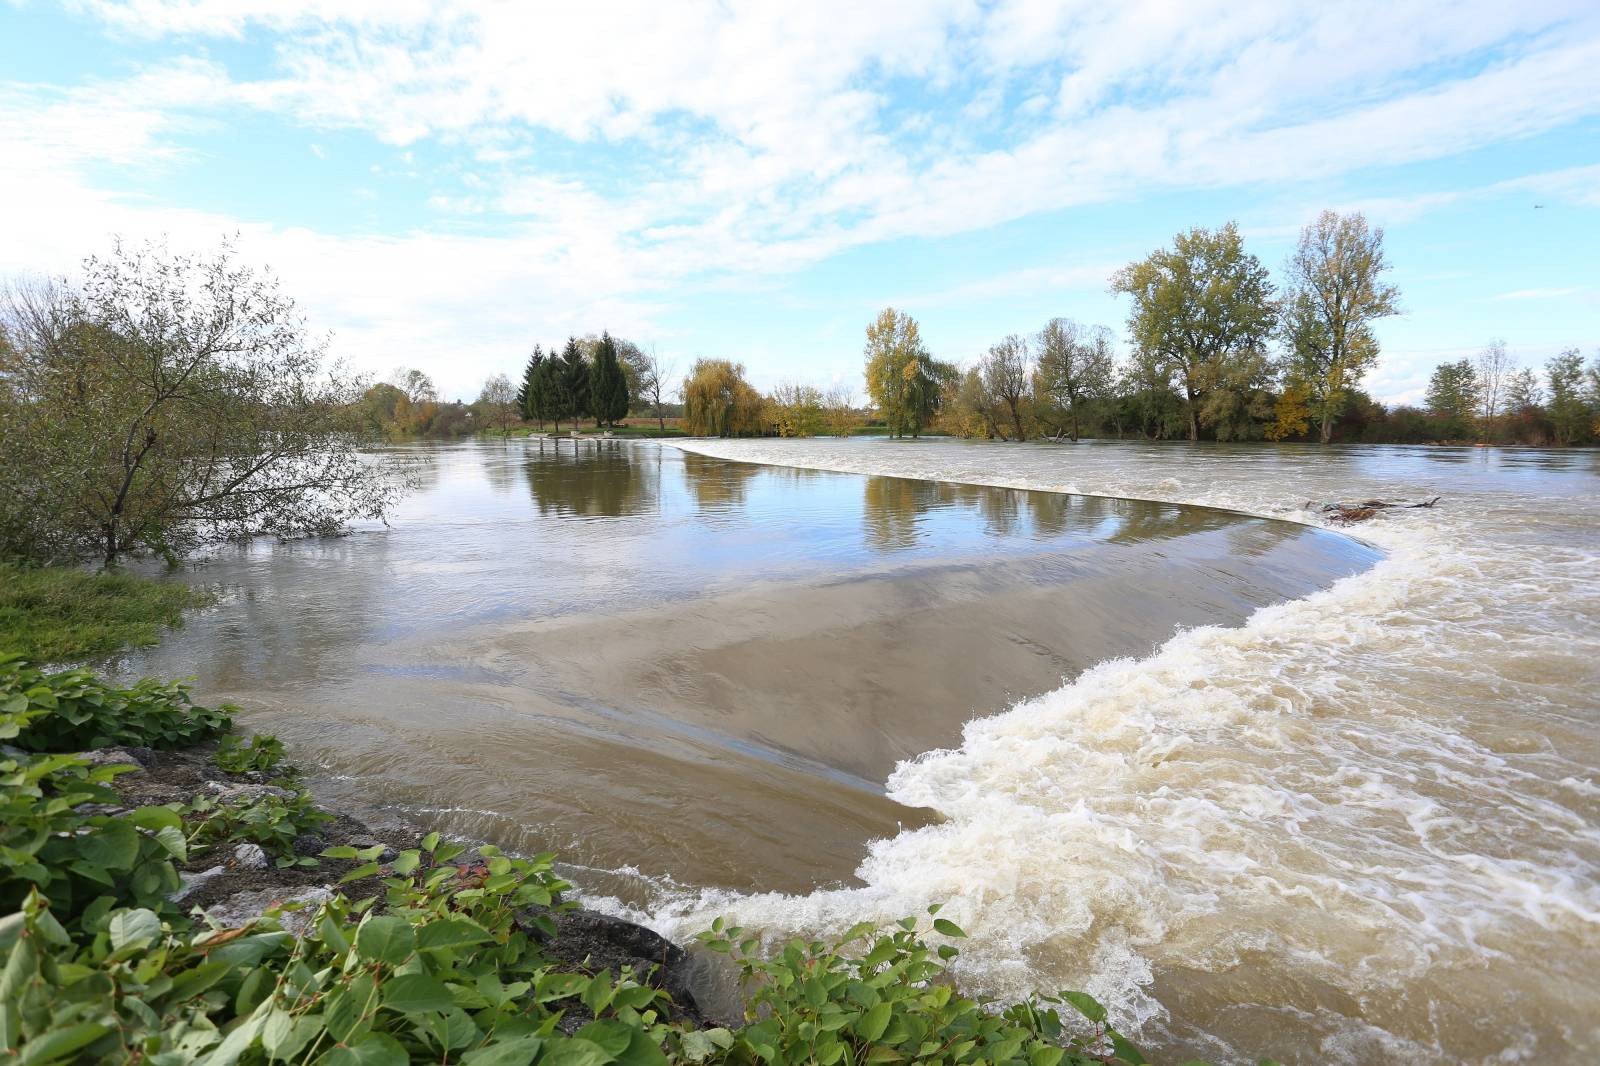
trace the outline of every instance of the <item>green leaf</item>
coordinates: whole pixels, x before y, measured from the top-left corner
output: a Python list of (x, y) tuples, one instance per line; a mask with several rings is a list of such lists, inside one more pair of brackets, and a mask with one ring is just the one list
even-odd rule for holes
[(383, 983), (382, 1006), (404, 1014), (449, 1011), (456, 1005), (447, 987), (435, 978), (421, 973), (410, 973), (394, 977)]
[(541, 1066), (604, 1066), (613, 1061), (613, 1057), (597, 1044), (585, 1039), (571, 1038), (569, 1039), (552, 1041), (541, 1059)]
[(1086, 993), (1075, 991), (1066, 991), (1061, 993), (1061, 998), (1072, 1006), (1088, 1020), (1097, 1024), (1102, 1023), (1106, 1020), (1107, 1013), (1104, 1007), (1093, 997)]
[(135, 825), (144, 829), (155, 831), (165, 828), (182, 829), (182, 821), (178, 813), (164, 806), (144, 806), (132, 811), (130, 816)]
[(1147, 1061), (1137, 1047), (1118, 1033), (1110, 1030), (1109, 1035), (1115, 1057), (1130, 1066), (1147, 1066)]
[(1033, 1047), (1029, 1054), (1030, 1066), (1056, 1066), (1064, 1056), (1064, 1049), (1059, 1047), (1044, 1045)]
[(486, 942), (493, 938), (482, 926), (469, 919), (460, 917), (453, 917), (431, 922), (418, 928), (416, 932), (417, 951), (435, 951)]
[(340, 845), (326, 848), (320, 854), (323, 858), (336, 859), (353, 859), (358, 857), (357, 849), (348, 845)]
[(933, 924), (936, 931), (943, 935), (953, 938), (965, 938), (966, 935), (962, 929), (954, 923), (944, 918), (936, 918)]
[(181, 862), (187, 859), (187, 840), (181, 827), (164, 826), (155, 832), (155, 838), (171, 857)]
[(132, 823), (124, 820), (113, 820), (77, 840), (81, 854), (89, 861), (108, 870), (129, 870), (137, 858), (139, 847), (139, 834)]
[(112, 916), (108, 929), (109, 936), (113, 949), (119, 951), (133, 943), (152, 942), (162, 936), (161, 921), (154, 912), (143, 908), (119, 911)]
[(881, 1038), (888, 1026), (892, 1016), (892, 1005), (887, 1002), (880, 1002), (866, 1011), (855, 1027), (857, 1034), (866, 1041), (875, 1041)]
[(415, 936), (411, 927), (404, 919), (388, 915), (368, 916), (356, 930), (355, 949), (359, 956), (367, 960), (382, 962), (392, 966), (402, 963), (413, 954), (415, 947)]
[(93, 1042), (110, 1031), (112, 1027), (98, 1023), (82, 1023), (48, 1031), (31, 1039), (21, 1049), (16, 1062), (17, 1066), (29, 1066), (61, 1059)]
[(465, 1053), (461, 1060), (464, 1066), (528, 1066), (538, 1053), (543, 1043), (538, 1036), (523, 1036), (496, 1042)]
[(617, 1058), (618, 1066), (668, 1066), (668, 1059), (656, 1042), (643, 1031), (629, 1027), (631, 1036), (628, 1045)]
[(368, 1031), (347, 1046), (337, 1046), (330, 1050), (323, 1061), (332, 1066), (408, 1066), (409, 1056), (401, 1044), (388, 1034)]

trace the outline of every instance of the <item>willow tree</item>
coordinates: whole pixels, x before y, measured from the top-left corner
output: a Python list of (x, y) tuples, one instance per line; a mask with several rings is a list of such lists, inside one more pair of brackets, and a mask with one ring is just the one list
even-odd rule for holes
[(1136, 346), (1173, 375), (1183, 392), (1190, 441), (1198, 440), (1206, 400), (1217, 385), (1235, 375), (1229, 363), (1257, 358), (1275, 327), (1274, 290), (1258, 257), (1245, 252), (1237, 225), (1231, 222), (1214, 232), (1198, 228), (1176, 235), (1171, 249), (1163, 248), (1115, 273), (1111, 280), (1111, 290), (1134, 298), (1128, 324)]
[(1318, 425), (1321, 444), (1331, 443), (1334, 426), (1350, 394), (1378, 358), (1379, 348), (1371, 323), (1399, 312), (1397, 288), (1380, 279), (1389, 266), (1384, 257), (1382, 228), (1371, 228), (1360, 212), (1345, 216), (1326, 210), (1302, 230), (1296, 250), (1286, 263), (1287, 286), (1282, 302), (1281, 328), (1287, 348), (1286, 366), (1288, 379), (1304, 388), (1311, 417)]
[(86, 260), (80, 281), (13, 287), (0, 306), (0, 328), (9, 344), (0, 399), (0, 551), (48, 559), (97, 557), (108, 565), (143, 547), (172, 557), (206, 541), (266, 534), (283, 537), (340, 532), (356, 519), (382, 517), (405, 485), (400, 469), (360, 453), (358, 404), (365, 385), (327, 357), (325, 342), (309, 335), (304, 320), (273, 279), (240, 265), (227, 244), (211, 257), (172, 255), (156, 244), (132, 248), (118, 244), (109, 256)]
[(726, 360), (698, 359), (682, 386), (685, 429), (692, 436), (745, 436), (760, 433), (763, 405), (762, 398), (744, 378), (744, 366)]

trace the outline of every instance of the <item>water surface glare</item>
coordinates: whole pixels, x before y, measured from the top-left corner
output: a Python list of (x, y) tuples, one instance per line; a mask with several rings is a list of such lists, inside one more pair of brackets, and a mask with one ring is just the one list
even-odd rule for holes
[(959, 740), (963, 723), (1047, 690), (1108, 657), (1147, 655), (1182, 627), (1241, 622), (1258, 607), (1302, 595), (1373, 564), (1379, 554), (1345, 536), (1209, 509), (737, 463), (648, 444), (516, 442), (409, 449), (431, 453), (426, 485), (391, 521), (340, 540), (255, 545), (215, 552), (188, 579), (219, 584), (224, 602), (123, 666), (129, 672), (196, 676), (203, 696), (240, 702), (250, 727), (273, 730), (325, 770), (320, 794), (527, 851), (558, 849), (589, 891), (648, 905), (662, 886), (798, 892), (853, 880), (869, 841), (930, 820), (930, 812), (885, 797), (884, 783), (898, 762)]
[(774, 934), (839, 930), (861, 919), (892, 920), (938, 900), (968, 932), (960, 967), (967, 986), (1007, 996), (1061, 987), (1088, 988), (1168, 1060), (1254, 1061), (1261, 1054), (1297, 1063), (1597, 1063), (1600, 1046), (1600, 453), (1448, 448), (1086, 444), (1074, 446), (893, 442), (691, 442), (707, 455), (820, 468), (1206, 505), (1315, 523), (1306, 501), (1445, 497), (1437, 509), (1389, 512), (1360, 530), (1388, 553), (1376, 566), (1302, 599), (1258, 611), (1241, 627), (1185, 631), (1151, 655), (1102, 663), (1057, 690), (966, 726), (960, 743), (901, 764), (889, 779), (889, 797), (935, 811), (941, 820), (872, 844), (855, 886), (796, 895), (687, 892), (655, 904), (650, 919), (667, 932), (684, 932), (721, 913)]

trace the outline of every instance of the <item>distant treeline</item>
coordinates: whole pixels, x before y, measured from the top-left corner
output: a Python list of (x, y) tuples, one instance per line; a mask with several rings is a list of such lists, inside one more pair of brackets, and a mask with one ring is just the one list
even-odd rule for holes
[[(923, 343), (916, 319), (888, 307), (867, 326), (864, 353), (865, 405), (858, 406), (854, 388), (784, 383), (763, 395), (747, 381), (741, 363), (699, 358), (681, 382), (672, 382), (672, 367), (632, 343), (608, 334), (569, 339), (559, 352), (536, 346), (515, 387), (502, 374), (490, 379), (476, 404), (455, 411), (424, 405), (417, 414), (467, 429), (522, 419), (539, 425), (614, 425), (627, 414), (682, 415), (682, 430), (697, 436), (848, 435), (869, 426), (898, 437), (935, 433), (1004, 440), (1056, 437), (1400, 443), (1461, 442), (1579, 445), (1600, 441), (1600, 352), (1587, 362), (1571, 347), (1538, 367), (1517, 367), (1502, 341), (1491, 341), (1476, 357), (1443, 363), (1434, 370), (1423, 406), (1384, 406), (1361, 387), (1380, 354), (1374, 323), (1400, 313), (1400, 292), (1388, 282), (1383, 233), (1360, 215), (1325, 211), (1304, 229), (1278, 280), (1245, 247), (1237, 225), (1191, 230), (1111, 276), (1110, 289), (1129, 298), (1128, 355), (1118, 358), (1111, 329), (1058, 316), (1033, 333), (1007, 335), (966, 366), (933, 356)], [(383, 396), (384, 419), (406, 422), (400, 394), (414, 392), (397, 380)]]

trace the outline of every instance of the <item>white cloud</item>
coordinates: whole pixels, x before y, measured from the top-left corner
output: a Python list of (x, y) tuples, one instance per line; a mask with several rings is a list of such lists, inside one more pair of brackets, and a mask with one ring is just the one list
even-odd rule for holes
[[(793, 271), (851, 248), (896, 238), (964, 233), (1041, 212), (1166, 190), (1323, 178), (1498, 144), (1600, 114), (1600, 10), (1587, 0), (1518, 4), (1472, 0), (1448, 8), (1379, 0), (1333, 5), (1257, 0), (1097, 3), (1080, 0), (939, 0), (733, 5), (707, 0), (665, 4), (597, 3), (559, 7), (417, 0), (81, 0), (76, 6), (120, 34), (168, 43), (175, 56), (131, 78), (83, 87), (0, 86), (0, 195), (44, 208), (10, 233), (0, 268), (65, 266), (54, 257), (102, 245), (106, 232), (172, 232), (175, 242), (203, 242), (238, 227), (365, 359), (442, 361), (464, 392), (535, 317), (558, 328), (654, 329), (668, 292), (687, 286)], [(464, 193), (431, 191), (438, 229), (342, 238), (123, 198), (89, 177), (94, 164), (182, 167), (181, 135), (242, 110), (270, 113), (313, 130), (355, 129), (401, 148), (448, 140), (481, 175)], [(277, 69), (249, 78), (205, 56), (209, 39), (243, 40), (248, 30), (269, 36)], [(1520, 179), (1532, 195), (1600, 207), (1600, 166)], [(1070, 286), (1075, 269), (1015, 273), (954, 287), (951, 299), (980, 300), (1035, 285)], [(1454, 200), (1457, 190), (1368, 203), (1369, 214), (1397, 223)], [(580, 157), (591, 149), (627, 161), (625, 176), (596, 177), (541, 150), (552, 138)], [(499, 230), (461, 234), (451, 224), (504, 217)]]

